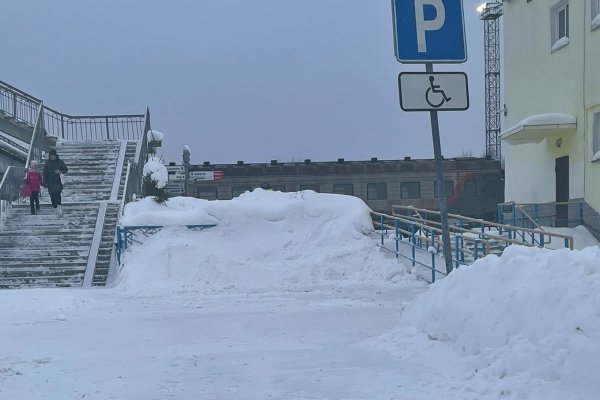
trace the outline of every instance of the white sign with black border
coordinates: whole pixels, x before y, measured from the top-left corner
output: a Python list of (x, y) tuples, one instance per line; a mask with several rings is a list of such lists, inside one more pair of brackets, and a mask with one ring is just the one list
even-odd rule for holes
[(437, 72), (433, 73), (419, 72), (402, 72), (398, 78), (401, 108), (405, 111), (463, 111), (469, 109), (468, 81), (466, 73), (460, 72)]

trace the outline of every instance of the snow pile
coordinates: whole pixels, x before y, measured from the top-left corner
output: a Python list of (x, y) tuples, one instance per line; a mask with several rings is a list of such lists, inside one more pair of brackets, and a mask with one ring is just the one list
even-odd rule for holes
[[(393, 258), (379, 250), (371, 237), (372, 225), (368, 208), (363, 201), (355, 197), (331, 194), (321, 194), (310, 191), (286, 193), (256, 189), (231, 200), (213, 201), (179, 197), (170, 199), (164, 207), (148, 199), (127, 205), (121, 225), (166, 225), (216, 224), (217, 226), (200, 232), (187, 230), (184, 226), (171, 226), (148, 238), (143, 245), (135, 245), (126, 255), (126, 260), (121, 276), (123, 286), (133, 290), (172, 290), (172, 286), (210, 290), (287, 286), (350, 283), (391, 280), (403, 273), (404, 268)], [(146, 260), (153, 260), (150, 266)]]
[(149, 130), (147, 134), (147, 137), (148, 141), (155, 141), (162, 142), (164, 139), (164, 135), (162, 132), (155, 130)]
[[(496, 383), (499, 379), (525, 377), (533, 383), (530, 390), (534, 390), (536, 384), (552, 384), (559, 389), (544, 394), (541, 398), (552, 393), (571, 393), (569, 398), (600, 399), (600, 382), (597, 377), (600, 357), (600, 248), (593, 246), (580, 251), (535, 249), (517, 246), (512, 246), (505, 251), (502, 257), (489, 256), (479, 260), (471, 266), (454, 271), (448, 278), (439, 281), (406, 309), (395, 337), (407, 347), (406, 337), (414, 334), (412, 345), (422, 344), (420, 337), (424, 332), (430, 340), (448, 344), (458, 353), (469, 361), (476, 376)], [(521, 392), (529, 399), (533, 392)]]

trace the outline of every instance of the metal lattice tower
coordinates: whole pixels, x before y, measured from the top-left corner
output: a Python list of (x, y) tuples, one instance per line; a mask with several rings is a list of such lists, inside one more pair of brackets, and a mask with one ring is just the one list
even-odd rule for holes
[(501, 159), (501, 149), (500, 134), (501, 130), (500, 123), (502, 109), (500, 103), (500, 52), (499, 19), (503, 14), (502, 3), (487, 3), (479, 9), (480, 13), (480, 19), (484, 21), (484, 42), (485, 64), (485, 113), (486, 135), (486, 156), (496, 159)]

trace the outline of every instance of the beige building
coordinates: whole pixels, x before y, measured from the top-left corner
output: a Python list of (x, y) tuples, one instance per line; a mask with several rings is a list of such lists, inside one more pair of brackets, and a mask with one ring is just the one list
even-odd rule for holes
[(506, 174), (506, 200), (521, 203), (545, 203), (570, 200), (581, 200), (585, 202), (586, 215), (600, 211), (600, 0), (504, 0), (503, 30), (504, 34), (504, 79), (506, 112), (505, 121), (506, 130), (502, 134)]

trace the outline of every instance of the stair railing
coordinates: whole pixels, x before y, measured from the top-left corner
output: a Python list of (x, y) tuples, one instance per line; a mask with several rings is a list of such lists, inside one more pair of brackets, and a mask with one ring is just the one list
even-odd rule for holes
[[(491, 222), (454, 214), (448, 214), (449, 219), (454, 220), (452, 229), (457, 229), (467, 227), (473, 228), (477, 227), (480, 232), (471, 231), (472, 234), (477, 234), (482, 238), (488, 238), (498, 242), (504, 242), (507, 246), (513, 244), (526, 244), (543, 247), (552, 243), (552, 238), (563, 242), (565, 248), (573, 249), (574, 241), (572, 236), (546, 231), (542, 229), (533, 229), (512, 225)], [(392, 215), (407, 218), (397, 211), (413, 211), (415, 207), (400, 206), (394, 205)], [(439, 212), (431, 210), (421, 209), (416, 208), (422, 214), (431, 214), (439, 217)], [(496, 230), (497, 234), (489, 232)]]
[[(119, 266), (123, 260), (123, 255), (127, 248), (136, 243), (142, 243), (143, 237), (147, 237), (158, 232), (164, 228), (164, 226), (160, 225), (126, 226), (117, 225), (116, 242), (116, 253)], [(215, 224), (191, 224), (187, 225), (183, 225), (190, 231), (201, 231), (218, 226)], [(184, 227), (183, 226), (169, 226), (172, 227)]]
[(10, 207), (12, 203), (20, 198), (20, 192), (23, 185), (26, 169), (27, 168), (21, 167), (9, 166), (4, 174), (0, 184), (0, 221), (4, 221), (8, 213)]
[(42, 102), (38, 99), (4, 82), (0, 81), (0, 116), (13, 119), (18, 123), (25, 124), (31, 127), (35, 125), (38, 113), (38, 109)]
[[(585, 222), (584, 211), (584, 201), (569, 201), (565, 202), (529, 203), (520, 203), (510, 202), (499, 204), (498, 208), (499, 216), (502, 220), (508, 219), (508, 222), (516, 226), (524, 226), (531, 224), (555, 227), (561, 226), (568, 227), (572, 227), (578, 225), (583, 225)], [(557, 210), (561, 207), (567, 213), (559, 218)]]
[[(438, 274), (446, 277), (445, 266), (442, 251), (441, 228), (429, 225), (418, 221), (416, 217), (409, 218), (389, 215), (371, 211), (375, 233), (380, 235), (380, 246), (384, 249), (395, 253), (396, 258), (402, 257), (411, 262), (412, 267), (419, 266), (431, 271), (431, 278), (424, 276), (419, 276), (432, 283), (436, 281)], [(451, 243), (452, 261), (455, 268), (472, 263), (479, 258), (491, 253), (490, 241), (476, 237), (450, 232)], [(395, 248), (388, 248), (388, 240), (393, 240)], [(408, 246), (409, 254), (402, 250), (404, 246)], [(436, 264), (443, 268), (437, 269)], [(393, 235), (389, 235), (390, 230)]]
[[(141, 140), (144, 132), (145, 117), (149, 114), (75, 116), (62, 113), (43, 105), (44, 125), (48, 135), (67, 140)], [(31, 127), (35, 126), (38, 118), (40, 105), (42, 105), (42, 101), (0, 80), (0, 117), (12, 119), (17, 123)]]
[(142, 185), (141, 184), (140, 174), (138, 172), (138, 166), (130, 161), (128, 161), (124, 186), (123, 196), (120, 202), (118, 217), (122, 216), (124, 212), (124, 208), (127, 203), (134, 201), (137, 197), (141, 196)]
[[(510, 225), (516, 226), (527, 227), (531, 227), (535, 229), (540, 228), (540, 224), (538, 219), (533, 217), (520, 205), (513, 201), (498, 204), (498, 221), (501, 223), (506, 223)], [(508, 213), (509, 215), (508, 221), (506, 221), (505, 214)]]
[(43, 108), (43, 104), (41, 102), (38, 111), (38, 115), (35, 124), (25, 166), (29, 168), (31, 160), (36, 160), (41, 164), (43, 156), (43, 152), (45, 149), (45, 144), (46, 132), (44, 128)]
[[(150, 113), (147, 107), (144, 119), (144, 124), (143, 133), (141, 138), (141, 142), (136, 150), (136, 158), (135, 158), (137, 165), (143, 168), (143, 166), (147, 160), (148, 156), (148, 133), (151, 129), (150, 118)], [(139, 171), (141, 178), (142, 170)]]
[(147, 107), (144, 119), (144, 125), (143, 134), (140, 141), (138, 142), (133, 162), (129, 161), (127, 167), (123, 194), (118, 215), (119, 217), (123, 215), (125, 205), (134, 200), (136, 196), (141, 196), (142, 192), (143, 171), (143, 167), (147, 159), (147, 132), (151, 130), (150, 119), (150, 114)]
[(48, 135), (67, 140), (140, 140), (143, 134), (144, 114), (119, 115), (73, 116), (61, 113), (44, 105), (44, 113), (45, 125)]
[(7, 137), (1, 132), (0, 133), (0, 141), (6, 143), (12, 147), (26, 154), (27, 154), (29, 150), (25, 147), (11, 139), (10, 140), (11, 136)]

